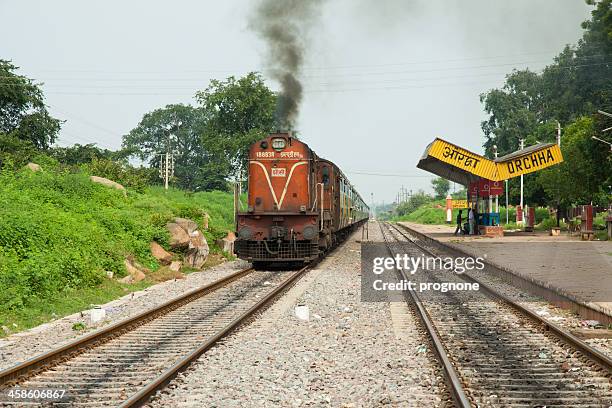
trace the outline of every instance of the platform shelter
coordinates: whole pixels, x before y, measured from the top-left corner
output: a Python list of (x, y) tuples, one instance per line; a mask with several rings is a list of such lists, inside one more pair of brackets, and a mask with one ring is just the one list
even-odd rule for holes
[(496, 159), (492, 160), (437, 137), (433, 142), (428, 145), (418, 163), (417, 167), (464, 186), (468, 190), (467, 206), (477, 210), (479, 215), (478, 224), (486, 230), (489, 226), (489, 230), (501, 233), (498, 198), (503, 192), (503, 182), (508, 179), (527, 174), (561, 163), (563, 159), (560, 147), (554, 143), (542, 143), (528, 147)]

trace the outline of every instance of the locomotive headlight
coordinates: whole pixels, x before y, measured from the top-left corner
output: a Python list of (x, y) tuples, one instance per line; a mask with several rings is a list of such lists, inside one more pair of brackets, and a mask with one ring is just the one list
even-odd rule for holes
[(277, 139), (272, 139), (271, 144), (272, 142), (272, 148), (276, 150), (281, 150), (285, 148), (286, 147), (286, 143), (285, 139), (281, 138), (275, 138)]
[(252, 238), (253, 234), (253, 233), (252, 229), (247, 226), (243, 227), (238, 231), (238, 237), (241, 239), (248, 240)]
[(315, 226), (310, 225), (303, 227), (303, 231), (302, 234), (305, 240), (310, 240), (314, 239), (317, 235), (317, 230)]

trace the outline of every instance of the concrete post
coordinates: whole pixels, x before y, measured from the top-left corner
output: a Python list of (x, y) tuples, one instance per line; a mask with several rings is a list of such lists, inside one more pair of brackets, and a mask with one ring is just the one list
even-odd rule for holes
[(450, 224), (452, 221), (452, 198), (450, 194), (446, 196), (446, 223)]

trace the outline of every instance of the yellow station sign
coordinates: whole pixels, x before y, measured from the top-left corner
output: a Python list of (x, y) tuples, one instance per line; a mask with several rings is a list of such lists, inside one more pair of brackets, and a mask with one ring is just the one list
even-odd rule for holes
[(452, 208), (455, 209), (464, 209), (468, 207), (468, 201), (466, 200), (457, 200), (453, 199), (452, 202)]
[(440, 139), (436, 138), (428, 148), (425, 156), (435, 158), (440, 161), (479, 177), (492, 181), (501, 181), (538, 171), (563, 162), (563, 158), (559, 145), (555, 144), (543, 145), (535, 150), (527, 151), (521, 154), (511, 155), (506, 159), (501, 158), (496, 162)]
[(500, 180), (508, 179), (519, 176), (523, 174), (528, 174), (561, 163), (563, 159), (559, 145), (556, 144), (551, 146), (522, 155), (502, 162), (497, 164), (498, 171)]
[(436, 139), (431, 146), (428, 153), (430, 157), (434, 157), (441, 161), (448, 163), (470, 173), (489, 180), (497, 180), (497, 174), (496, 163), (482, 156), (473, 153), (469, 151), (440, 139)]

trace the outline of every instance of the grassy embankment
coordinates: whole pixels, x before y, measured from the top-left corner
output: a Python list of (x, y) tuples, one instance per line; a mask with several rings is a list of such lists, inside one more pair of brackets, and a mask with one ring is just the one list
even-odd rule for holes
[(206, 212), (210, 217), (209, 230), (205, 232), (213, 253), (218, 251), (213, 242), (233, 227), (232, 194), (221, 192), (204, 192), (191, 194), (176, 190), (165, 191), (155, 187), (147, 188), (141, 193), (128, 191), (127, 197), (120, 191), (90, 182), (85, 172), (72, 173), (59, 171), (32, 172), (28, 170), (14, 171), (6, 169), (0, 173), (0, 327), (0, 338), (10, 332), (20, 331), (52, 319), (89, 308), (91, 304), (100, 304), (155, 283), (153, 276), (133, 285), (119, 283), (116, 279), (108, 279), (105, 271), (112, 271), (116, 277), (125, 276), (124, 258), (134, 256), (137, 261), (153, 271), (159, 268), (157, 261), (150, 255), (149, 242), (155, 240), (168, 249), (168, 234), (164, 225), (174, 217), (186, 217), (201, 223)]

